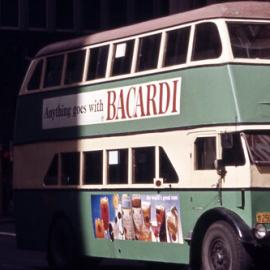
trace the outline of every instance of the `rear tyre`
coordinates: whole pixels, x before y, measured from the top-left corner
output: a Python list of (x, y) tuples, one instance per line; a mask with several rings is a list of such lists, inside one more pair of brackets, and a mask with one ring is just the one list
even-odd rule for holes
[(246, 270), (251, 269), (251, 262), (250, 257), (241, 243), (238, 238), (232, 227), (227, 223), (223, 221), (218, 221), (211, 225), (208, 229), (204, 237), (202, 247), (202, 270)]
[(75, 237), (74, 232), (70, 223), (64, 218), (60, 218), (55, 220), (52, 224), (49, 237), (48, 250), (48, 262), (51, 269), (56, 270), (72, 270), (76, 268), (77, 258), (77, 253)]

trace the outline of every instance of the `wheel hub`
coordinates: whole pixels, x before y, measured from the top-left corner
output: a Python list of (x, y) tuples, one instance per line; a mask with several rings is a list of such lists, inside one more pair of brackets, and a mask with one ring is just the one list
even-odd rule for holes
[(228, 254), (228, 252), (224, 246), (224, 244), (222, 241), (218, 240), (214, 242), (211, 248), (210, 253), (211, 260), (212, 262), (213, 270), (229, 270), (230, 264), (230, 260)]

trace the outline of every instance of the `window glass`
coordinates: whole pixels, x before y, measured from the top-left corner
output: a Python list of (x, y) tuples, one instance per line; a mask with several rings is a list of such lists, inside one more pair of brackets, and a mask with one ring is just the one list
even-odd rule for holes
[(64, 185), (75, 185), (79, 184), (79, 161), (80, 153), (76, 152), (71, 152), (69, 153), (61, 153), (61, 183)]
[(73, 0), (55, 0), (55, 4), (56, 22), (56, 28), (59, 29), (72, 29), (73, 27), (74, 15), (73, 11), (74, 12)]
[(159, 52), (161, 38), (161, 34), (155, 34), (157, 35), (153, 35), (141, 38), (139, 44), (138, 58), (137, 67), (136, 71), (142, 71), (156, 68), (157, 67)]
[(245, 132), (245, 137), (246, 139), (249, 152), (252, 163), (259, 165), (263, 165), (268, 166), (270, 165), (270, 132), (266, 130), (262, 130), (262, 131), (257, 130), (255, 131), (249, 131)]
[(222, 50), (220, 38), (219, 33), (217, 27), (214, 23), (203, 23), (196, 25), (194, 39), (192, 58), (192, 60), (201, 60), (217, 58), (221, 55), (221, 50)]
[(46, 28), (46, 21), (47, 9), (46, 0), (28, 0), (29, 16), (28, 22), (29, 26), (29, 27), (38, 28)]
[(49, 57), (47, 58), (45, 75), (44, 86), (45, 87), (51, 87), (60, 85), (61, 81), (61, 77), (63, 64), (63, 55), (59, 55), (57, 56)]
[(228, 22), (228, 26), (231, 43), (234, 57), (239, 58), (253, 58), (270, 59), (270, 24), (260, 23), (253, 23), (247, 22), (249, 23), (235, 22)]
[(112, 76), (118, 75), (125, 74), (129, 73), (131, 71), (131, 67), (133, 52), (134, 44), (134, 40), (131, 40), (126, 42), (115, 44), (114, 49), (114, 55), (112, 72)]
[(80, 51), (74, 52), (68, 54), (67, 57), (67, 62), (65, 78), (65, 84), (70, 84), (83, 81), (82, 80), (83, 72), (85, 56), (85, 50)]
[(85, 30), (97, 31), (97, 29), (101, 28), (102, 25), (101, 20), (101, 11), (102, 13), (101, 1), (99, 0), (81, 0), (81, 18), (82, 28)]
[(176, 29), (178, 30), (169, 31), (167, 34), (167, 40), (165, 56), (164, 62), (164, 66), (169, 66), (174, 65), (181, 64), (186, 62), (189, 40), (190, 31), (190, 27), (185, 27), (187, 28)]
[(159, 174), (161, 178), (163, 178), (164, 183), (177, 183), (178, 181), (178, 176), (171, 162), (166, 153), (162, 147), (160, 147), (159, 150), (159, 157), (160, 169)]
[(197, 138), (195, 142), (195, 168), (198, 170), (213, 170), (214, 168), (214, 162), (216, 158), (216, 138), (214, 137), (203, 137), (201, 138)]
[[(128, 1), (124, 0), (119, 0), (115, 1), (108, 1), (107, 4), (109, 10), (108, 14), (108, 18), (109, 20), (108, 25), (112, 28), (114, 28), (122, 26), (126, 24), (127, 22), (127, 14), (129, 14), (127, 11)], [(122, 10), (121, 11), (121, 12), (118, 11)]]
[(241, 141), (240, 134), (238, 133), (226, 133), (221, 135), (222, 147), (222, 159), (225, 167), (226, 166), (240, 166), (245, 164), (245, 159)]
[(103, 152), (101, 151), (93, 151), (89, 152), (85, 152), (84, 155), (84, 184), (102, 184), (103, 173)]
[(30, 79), (28, 83), (28, 87), (27, 87), (29, 91), (36, 90), (40, 88), (40, 84), (42, 72), (43, 60), (39, 60), (35, 67), (35, 68)]
[(90, 80), (97, 79), (105, 77), (106, 71), (107, 61), (109, 49), (109, 46), (104, 46), (100, 47), (92, 48), (90, 51), (90, 60), (89, 64), (87, 80)]
[(107, 155), (108, 169), (108, 183), (111, 184), (123, 184), (128, 183), (128, 149), (122, 149), (120, 150), (112, 150), (107, 152), (108, 156)]
[(58, 179), (58, 155), (56, 154), (53, 158), (51, 162), (47, 172), (44, 178), (44, 184), (47, 185), (57, 185)]
[(1, 25), (4, 26), (17, 27), (18, 25), (18, 21), (19, 15), (18, 17), (19, 11), (19, 1), (17, 0), (1, 0), (0, 3), (1, 7), (0, 12), (1, 10), (1, 15), (0, 17), (1, 21)]
[(146, 147), (144, 148), (137, 148), (133, 149), (133, 182), (136, 183), (153, 183), (153, 179), (155, 178), (155, 147)]

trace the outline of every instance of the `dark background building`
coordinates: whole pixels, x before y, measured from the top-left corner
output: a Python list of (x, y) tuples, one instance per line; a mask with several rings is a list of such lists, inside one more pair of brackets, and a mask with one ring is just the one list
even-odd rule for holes
[(227, 1), (209, 0), (0, 0), (0, 117), (0, 210), (0, 214), (9, 210), (10, 206), (12, 170), (12, 143), (16, 98), (24, 75), (31, 59), (40, 48), (49, 43), (74, 37), (109, 29), (175, 13), (197, 8), (209, 4)]

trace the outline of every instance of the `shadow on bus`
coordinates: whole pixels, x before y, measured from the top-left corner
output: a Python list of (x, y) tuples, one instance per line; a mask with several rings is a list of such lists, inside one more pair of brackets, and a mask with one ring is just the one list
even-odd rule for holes
[[(127, 270), (125, 269), (134, 270), (139, 270), (137, 269), (144, 270), (150, 270), (161, 269), (165, 268), (168, 270), (189, 270), (189, 267), (185, 265), (171, 264), (166, 263), (142, 262), (135, 261), (129, 260), (117, 260), (103, 259), (95, 268), (95, 269), (104, 270), (109, 270), (114, 269), (117, 267), (118, 270)], [(91, 262), (89, 262), (88, 267), (86, 265), (86, 270), (91, 264)]]

